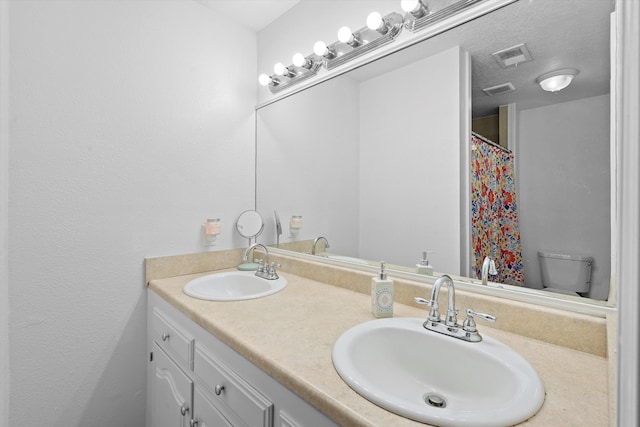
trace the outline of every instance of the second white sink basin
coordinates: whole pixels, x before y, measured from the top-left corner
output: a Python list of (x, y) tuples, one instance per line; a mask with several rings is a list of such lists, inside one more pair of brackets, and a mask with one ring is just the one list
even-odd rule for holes
[(349, 386), (362, 396), (381, 407), (404, 417), (438, 426), (456, 426), (491, 427), (510, 426), (526, 420), (535, 414), (543, 404), (545, 394), (543, 385), (533, 367), (516, 352), (496, 340), (486, 336), (478, 343), (470, 343), (422, 328), (424, 319), (408, 318), (390, 318), (370, 321), (349, 329), (336, 342), (333, 349), (333, 363), (338, 373)]
[(286, 279), (282, 277), (274, 280), (269, 280), (255, 276), (255, 272), (247, 271), (232, 271), (212, 274), (200, 277), (190, 281), (183, 287), (183, 292), (188, 295), (200, 299), (218, 301), (235, 301), (259, 298), (271, 295), (284, 289), (287, 283)]

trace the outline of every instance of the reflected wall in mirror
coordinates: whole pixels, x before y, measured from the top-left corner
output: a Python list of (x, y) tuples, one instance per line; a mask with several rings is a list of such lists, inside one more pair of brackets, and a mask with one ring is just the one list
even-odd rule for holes
[[(275, 209), (285, 218), (297, 213), (305, 218), (305, 226), (298, 235), (279, 240), (284, 244), (325, 236), (331, 244), (331, 253), (415, 268), (424, 250), (434, 252), (429, 257), (435, 271), (474, 276), (470, 218), (470, 188), (471, 118), (498, 115), (500, 105), (512, 115), (506, 120), (509, 142), (495, 140), (513, 151), (524, 285), (528, 288), (542, 288), (537, 252), (541, 250), (593, 256), (590, 291), (583, 295), (600, 300), (608, 298), (611, 270), (611, 200), (616, 191), (610, 180), (609, 19), (612, 3), (598, 0), (551, 1), (517, 2), (382, 59), (257, 109), (257, 209), (267, 219)], [(580, 72), (568, 88), (555, 94), (543, 91), (534, 80), (540, 75), (558, 68), (576, 68)], [(503, 69), (491, 54), (525, 42), (533, 60)], [(488, 97), (481, 89), (510, 82), (517, 90)], [(276, 241), (275, 222), (267, 220), (261, 240), (270, 244)]]

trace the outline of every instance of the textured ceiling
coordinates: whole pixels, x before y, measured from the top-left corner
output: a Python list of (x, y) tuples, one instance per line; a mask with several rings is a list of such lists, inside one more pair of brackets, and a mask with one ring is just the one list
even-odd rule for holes
[[(610, 14), (613, 9), (613, 0), (520, 0), (498, 10), (350, 73), (354, 79), (362, 80), (457, 45), (470, 52), (472, 64), (472, 117), (480, 117), (497, 113), (498, 106), (515, 103), (518, 109), (527, 109), (594, 96), (608, 94), (610, 90)], [(569, 87), (555, 94), (543, 91), (535, 81), (540, 75), (563, 68), (576, 68), (579, 73)], [(493, 57), (493, 53), (525, 42), (533, 61), (502, 69)], [(481, 89), (511, 82), (516, 91), (488, 97)]]

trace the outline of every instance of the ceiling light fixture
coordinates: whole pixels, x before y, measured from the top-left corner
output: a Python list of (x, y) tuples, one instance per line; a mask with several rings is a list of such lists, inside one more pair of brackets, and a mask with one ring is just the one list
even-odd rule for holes
[(573, 79), (579, 72), (575, 69), (562, 69), (547, 73), (542, 75), (535, 80), (540, 85), (543, 90), (554, 93), (559, 91), (567, 87), (571, 83)]

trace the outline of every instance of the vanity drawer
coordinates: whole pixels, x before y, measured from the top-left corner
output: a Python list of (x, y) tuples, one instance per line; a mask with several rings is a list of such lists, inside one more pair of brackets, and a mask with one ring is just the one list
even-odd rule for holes
[[(248, 427), (273, 427), (274, 404), (246, 381), (226, 366), (209, 351), (200, 345), (195, 345), (194, 371), (204, 388), (208, 389), (208, 393), (214, 402), (219, 405), (220, 410), (231, 418), (237, 419), (234, 426), (241, 422)], [(228, 415), (230, 410), (233, 415)]]
[(182, 367), (187, 370), (193, 370), (193, 359), (194, 337), (179, 326), (179, 324), (164, 312), (154, 306), (152, 320), (152, 339), (162, 348)]

